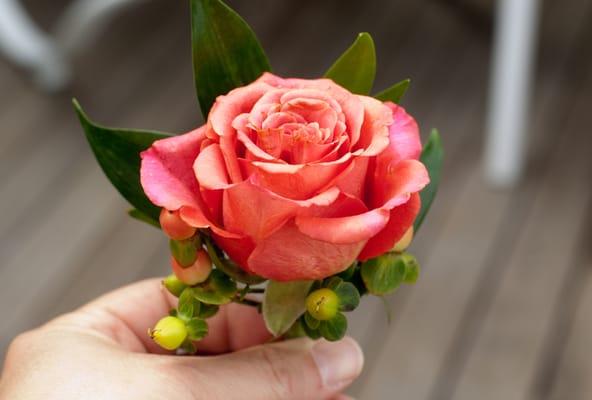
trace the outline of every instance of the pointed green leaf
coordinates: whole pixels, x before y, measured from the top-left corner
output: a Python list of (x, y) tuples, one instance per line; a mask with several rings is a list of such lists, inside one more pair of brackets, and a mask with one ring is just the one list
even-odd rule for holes
[(262, 309), (264, 319), (268, 330), (275, 336), (280, 336), (288, 330), (292, 325), (305, 311), (305, 304), (306, 298), (314, 281), (299, 281), (285, 282), (269, 281), (264, 297)]
[(137, 220), (148, 224), (158, 229), (161, 229), (160, 225), (158, 221), (136, 209), (131, 209), (129, 210), (128, 211), (128, 215), (133, 218)]
[(191, 31), (193, 62), (195, 84), (202, 113), (205, 119), (217, 96), (225, 94), (237, 87), (246, 85), (257, 79), (263, 72), (271, 70), (268, 60), (255, 34), (245, 21), (234, 11), (220, 0), (191, 0)]
[(109, 128), (98, 125), (90, 121), (77, 101), (73, 99), (73, 104), (86, 135), (88, 141), (99, 164), (110, 181), (126, 200), (144, 215), (156, 222), (159, 218), (159, 208), (153, 205), (144, 193), (140, 183), (140, 152), (150, 147), (153, 142), (171, 136), (164, 133), (159, 132)]
[(376, 56), (374, 43), (372, 37), (367, 33), (360, 33), (355, 41), (337, 60), (329, 69), (324, 76), (330, 79), (354, 93), (367, 95), (372, 88), (374, 81), (376, 69)]
[(398, 105), (406, 92), (410, 84), (410, 79), (405, 79), (380, 92), (373, 96), (377, 99), (383, 101), (390, 101)]
[(440, 180), (442, 167), (444, 156), (444, 152), (439, 133), (436, 129), (433, 129), (429, 138), (423, 149), (420, 159), (427, 169), (430, 179), (430, 183), (420, 192), (421, 202), (421, 208), (414, 224), (414, 231), (416, 235), (426, 216), (433, 202), (437, 192)]
[(338, 313), (333, 319), (326, 321), (322, 321), (319, 328), (319, 332), (326, 340), (331, 341), (336, 341), (341, 339), (344, 337), (347, 330), (347, 320), (344, 314)]

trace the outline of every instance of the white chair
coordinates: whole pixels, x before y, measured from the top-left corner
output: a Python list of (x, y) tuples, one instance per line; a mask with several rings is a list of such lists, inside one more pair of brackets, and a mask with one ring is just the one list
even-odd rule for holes
[(484, 170), (488, 182), (497, 187), (510, 187), (517, 183), (522, 174), (525, 161), (525, 147), (529, 125), (531, 85), (534, 73), (533, 68), (537, 38), (537, 30), (539, 11), (539, 0), (497, 0), (497, 11), (494, 38), (492, 71), (489, 91), (490, 95), (486, 125), (486, 136), (484, 156)]
[(64, 11), (51, 34), (43, 32), (30, 18), (18, 0), (0, 0), (0, 50), (15, 63), (32, 71), (35, 80), (44, 89), (51, 91), (60, 89), (69, 83), (70, 71), (68, 60), (69, 55), (90, 41), (97, 34), (107, 21), (109, 17), (124, 7), (144, 0), (74, 0)]

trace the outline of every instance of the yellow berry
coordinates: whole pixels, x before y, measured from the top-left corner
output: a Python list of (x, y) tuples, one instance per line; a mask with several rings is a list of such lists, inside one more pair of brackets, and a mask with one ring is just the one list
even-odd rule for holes
[(174, 350), (181, 346), (181, 345), (186, 339), (188, 333), (184, 322), (177, 318), (172, 316), (168, 316), (161, 319), (154, 328), (149, 331), (150, 336), (158, 345), (167, 350)]
[(327, 288), (323, 288), (310, 293), (306, 300), (306, 307), (309, 314), (317, 320), (329, 320), (335, 317), (339, 310), (339, 299), (336, 293), (332, 290)]

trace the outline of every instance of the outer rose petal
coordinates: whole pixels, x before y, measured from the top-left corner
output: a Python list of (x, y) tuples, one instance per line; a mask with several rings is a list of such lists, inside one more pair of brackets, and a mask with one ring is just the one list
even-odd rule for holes
[(413, 223), (419, 212), (421, 203), (420, 198), (418, 193), (413, 193), (408, 202), (391, 210), (389, 221), (385, 228), (372, 238), (367, 243), (357, 258), (362, 261), (376, 257), (392, 249), (395, 244), (405, 233)]
[(266, 278), (281, 281), (321, 279), (344, 270), (353, 262), (364, 245), (364, 241), (353, 244), (335, 244), (317, 240), (301, 233), (294, 223), (289, 223), (263, 241), (258, 244), (248, 260), (249, 269), (255, 273)]
[(199, 206), (199, 190), (197, 181), (193, 173), (192, 165), (200, 150), (201, 143), (205, 138), (205, 128), (201, 127), (186, 134), (157, 141), (147, 150), (141, 153), (142, 158), (140, 176), (142, 186), (149, 199), (156, 205), (171, 210), (176, 210), (185, 205)]
[(254, 178), (231, 187), (224, 191), (223, 208), (224, 225), (227, 229), (247, 235), (257, 242), (268, 236), (282, 226), (290, 219), (304, 211), (301, 210), (317, 206), (329, 206), (338, 198), (339, 192), (335, 187), (310, 199), (302, 201), (297, 201), (279, 196), (259, 186)]
[(378, 162), (395, 163), (403, 160), (410, 159), (418, 160), (422, 149), (418, 126), (414, 118), (407, 114), (404, 108), (389, 102), (384, 104), (390, 108), (393, 114), (393, 122), (389, 127), (389, 136), (390, 142), (388, 148), (377, 157)]
[(191, 226), (198, 228), (209, 228), (217, 235), (226, 237), (231, 238), (243, 238), (243, 235), (230, 232), (220, 227), (214, 223), (207, 217), (202, 209), (198, 207), (185, 206), (180, 209), (180, 216), (185, 222)]
[(315, 239), (337, 244), (350, 244), (368, 240), (379, 232), (386, 226), (389, 219), (389, 210), (379, 208), (365, 213), (346, 217), (333, 218), (311, 217), (297, 217), (295, 222), (301, 232)]
[(235, 239), (213, 234), (214, 240), (218, 246), (224, 250), (228, 256), (242, 268), (249, 272), (253, 273), (248, 266), (248, 259), (255, 247), (255, 245), (251, 239), (247, 237)]
[(414, 160), (406, 160), (394, 165), (390, 165), (381, 173), (377, 171), (370, 189), (371, 199), (370, 203), (372, 208), (379, 207), (386, 207), (390, 209), (407, 201), (409, 194), (417, 192), (424, 188), (429, 182), (429, 176), (425, 167), (421, 162)]
[(364, 106), (364, 121), (362, 126), (360, 140), (353, 149), (363, 149), (363, 156), (375, 156), (383, 152), (389, 146), (389, 132), (388, 127), (393, 123), (393, 118), (391, 110), (381, 102), (373, 98), (365, 96), (358, 96)]

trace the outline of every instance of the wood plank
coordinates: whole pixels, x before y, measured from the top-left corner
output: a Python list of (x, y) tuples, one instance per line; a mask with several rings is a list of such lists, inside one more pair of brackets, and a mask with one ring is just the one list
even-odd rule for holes
[[(542, 395), (538, 398), (548, 398), (554, 400), (568, 399), (573, 400), (587, 400), (592, 398), (592, 381), (590, 377), (592, 373), (592, 347), (589, 342), (592, 335), (592, 319), (589, 314), (592, 309), (592, 269), (592, 258), (587, 248), (584, 257), (576, 260), (577, 264), (573, 265), (575, 273), (568, 278), (571, 282), (569, 290), (577, 290), (574, 285), (581, 286), (577, 297), (582, 299), (577, 306), (573, 327), (565, 327), (568, 337), (564, 352), (555, 365), (556, 371), (553, 381), (545, 386), (545, 391), (538, 391)], [(589, 217), (588, 222), (588, 228), (583, 237), (587, 242), (582, 241), (582, 245), (587, 247), (590, 242), (590, 229), (592, 222)], [(566, 311), (561, 310), (564, 314)]]
[[(454, 399), (473, 399), (477, 396), (483, 399), (523, 399), (529, 397), (538, 362), (544, 351), (545, 336), (553, 315), (553, 305), (558, 299), (562, 281), (569, 270), (570, 255), (574, 252), (586, 208), (592, 198), (591, 175), (592, 165), (587, 154), (591, 143), (585, 129), (589, 107), (589, 85), (583, 89), (586, 96), (580, 98), (573, 111), (566, 120), (565, 132), (551, 162), (552, 166), (531, 205), (531, 212), (514, 250), (507, 260), (502, 259), (499, 268), (501, 284), (469, 356), (454, 394)], [(558, 194), (561, 198), (561, 202), (569, 207), (558, 207)]]

